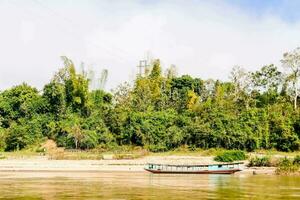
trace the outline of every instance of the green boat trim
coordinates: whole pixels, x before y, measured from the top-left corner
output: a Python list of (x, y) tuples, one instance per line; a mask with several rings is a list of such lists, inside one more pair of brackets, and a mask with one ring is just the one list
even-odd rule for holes
[(186, 165), (180, 165), (164, 164), (160, 164), (148, 163), (145, 167), (144, 169), (152, 173), (170, 173), (197, 174), (231, 174), (240, 171), (242, 171), (244, 162), (236, 162), (234, 163), (220, 163), (216, 164)]

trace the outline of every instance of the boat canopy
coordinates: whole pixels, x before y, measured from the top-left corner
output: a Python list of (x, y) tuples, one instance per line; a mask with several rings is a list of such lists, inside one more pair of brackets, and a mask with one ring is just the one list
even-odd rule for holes
[(225, 163), (209, 164), (193, 165), (181, 165), (165, 164), (159, 164), (151, 163), (147, 163), (148, 167), (150, 165), (155, 166), (159, 166), (174, 167), (205, 167), (218, 166), (222, 165), (223, 166), (231, 166), (233, 165), (238, 166), (244, 164), (243, 162), (236, 162), (234, 163)]

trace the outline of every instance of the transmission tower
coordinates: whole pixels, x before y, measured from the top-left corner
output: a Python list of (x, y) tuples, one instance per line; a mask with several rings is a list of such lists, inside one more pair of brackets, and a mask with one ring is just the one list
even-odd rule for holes
[(140, 59), (139, 64), (137, 67), (139, 68), (139, 76), (141, 76), (145, 74), (145, 71), (148, 66), (149, 66), (147, 62), (147, 60), (141, 60)]

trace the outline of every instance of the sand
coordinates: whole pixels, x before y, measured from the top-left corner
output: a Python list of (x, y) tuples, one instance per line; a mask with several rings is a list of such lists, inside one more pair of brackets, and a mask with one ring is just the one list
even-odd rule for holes
[[(139, 172), (148, 173), (143, 169), (146, 163), (174, 164), (207, 164), (216, 163), (213, 161), (213, 157), (203, 156), (147, 156), (139, 159), (117, 160), (110, 159), (108, 160), (50, 160), (45, 156), (38, 156), (30, 158), (18, 159), (13, 158), (0, 160), (0, 173), (3, 174), (6, 172), (80, 172), (84, 173), (93, 172)], [(246, 165), (242, 172), (235, 173), (240, 175), (251, 174), (274, 174), (276, 168), (268, 167), (259, 167), (247, 168)]]

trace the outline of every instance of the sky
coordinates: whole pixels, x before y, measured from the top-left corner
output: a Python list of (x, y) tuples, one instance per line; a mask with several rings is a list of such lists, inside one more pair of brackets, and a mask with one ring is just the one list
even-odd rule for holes
[(88, 70), (93, 70), (97, 78), (103, 69), (108, 69), (108, 79), (105, 89), (109, 91), (125, 81), (133, 81), (138, 70), (137, 66), (139, 61), (147, 57), (160, 58), (164, 70), (172, 64), (177, 66), (179, 75), (187, 74), (204, 79), (209, 78), (227, 80), (232, 67), (238, 65), (250, 71), (256, 70), (265, 65), (273, 63), (280, 67), (280, 60), (284, 52), (291, 51), (300, 45), (300, 12), (298, 12), (300, 1), (294, 0), (192, 0), (67, 0), (0, 0), (0, 91), (25, 82), (41, 90), (44, 84), (49, 82), (57, 70), (63, 66), (60, 56), (66, 56), (73, 60), (78, 69), (83, 65)]

